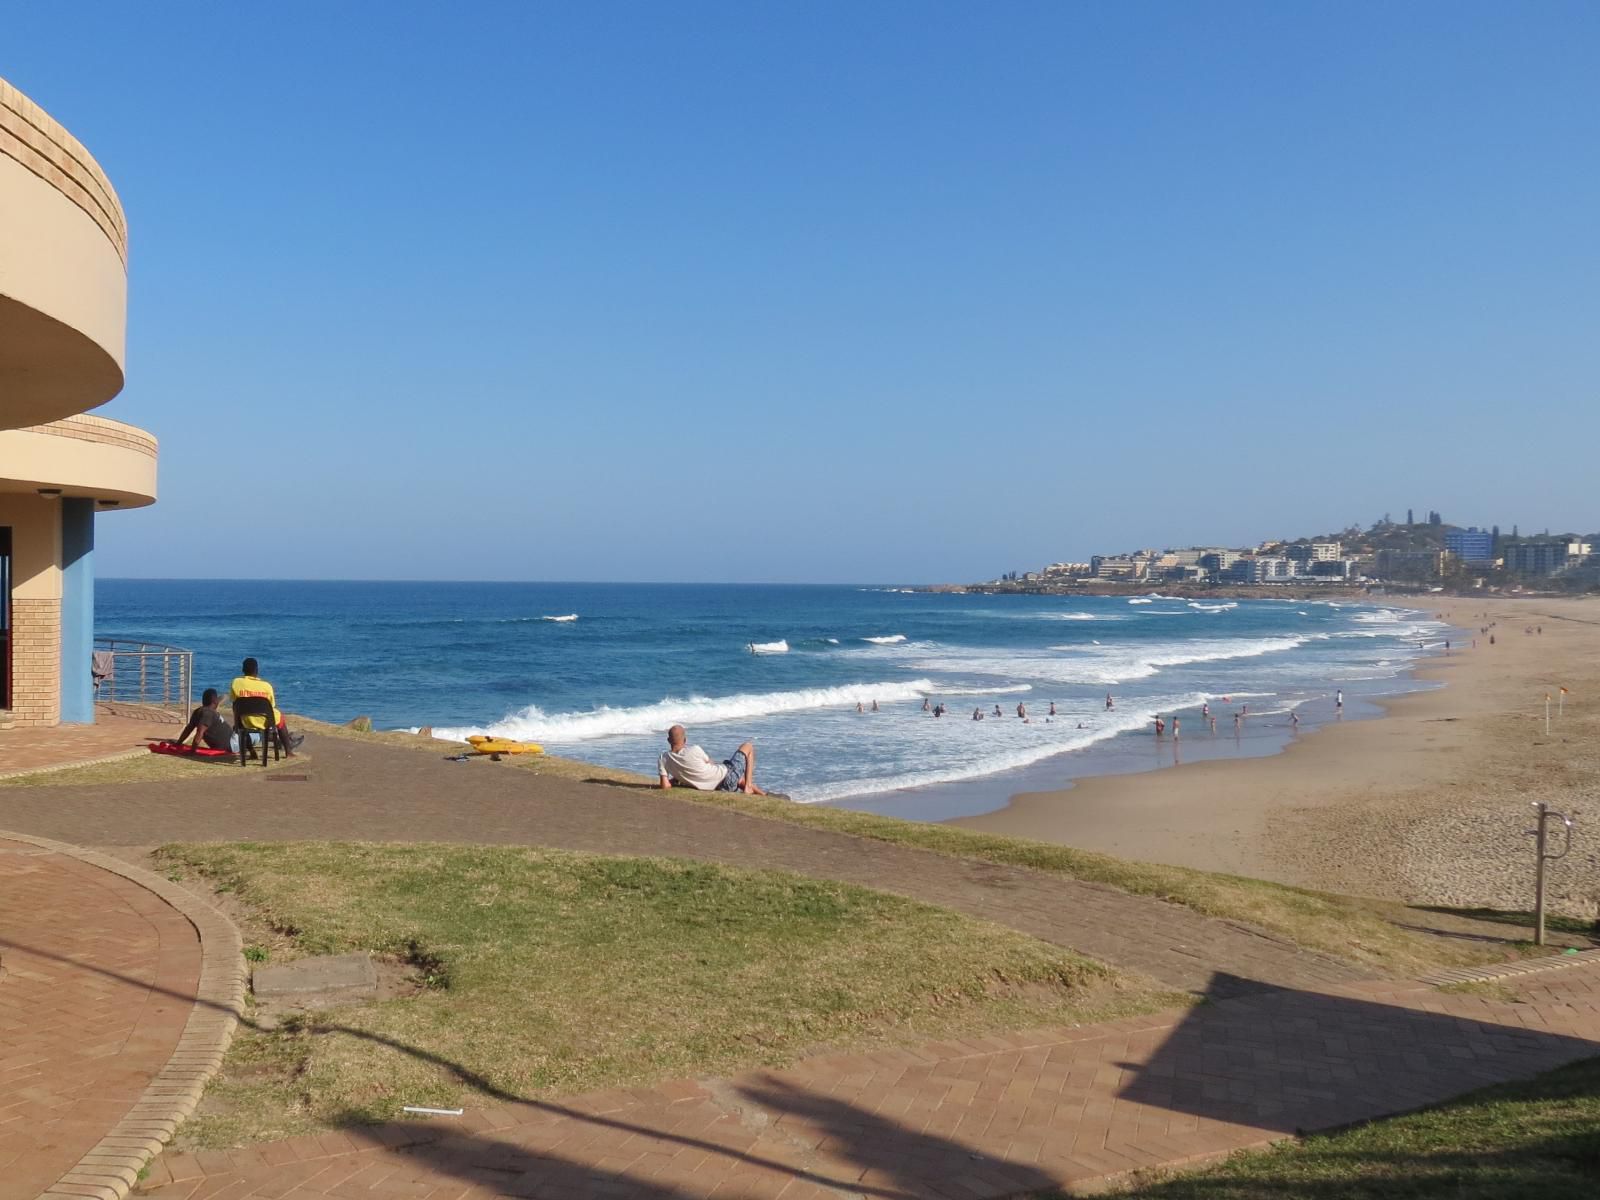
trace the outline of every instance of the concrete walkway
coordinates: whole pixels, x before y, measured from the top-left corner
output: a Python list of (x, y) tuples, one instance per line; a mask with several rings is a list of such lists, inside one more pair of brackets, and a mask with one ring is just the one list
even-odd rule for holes
[(3, 796), (5, 826), (81, 844), (134, 848), (175, 840), (369, 840), (527, 844), (603, 853), (674, 856), (755, 868), (773, 868), (885, 890), (996, 922), (1189, 991), (1324, 986), (1360, 979), (1355, 969), (1254, 929), (1201, 916), (1190, 909), (1059, 876), (946, 856), (696, 805), (660, 791), (563, 780), (484, 760), (449, 763), (442, 754), (325, 736), (308, 740), (306, 765), (266, 773), (218, 763), (214, 778), (162, 786), (14, 789)]
[(876, 1054), (822, 1057), (783, 1071), (523, 1103), (508, 1099), (451, 1119), (417, 1120), (267, 1144), (240, 1151), (164, 1155), (141, 1190), (151, 1200), (465, 1199), (507, 1196), (591, 1200), (926, 1198), (969, 1200), (1078, 1188), (1139, 1168), (1195, 1162), (1293, 1134), (1411, 1109), (1484, 1085), (1525, 1076), (1600, 1053), (1600, 963), (1518, 978), (1518, 1004), (1439, 992), (1420, 984), (1366, 984), (1311, 991), (1271, 990), (1172, 1013), (1084, 1028), (1061, 1028)]

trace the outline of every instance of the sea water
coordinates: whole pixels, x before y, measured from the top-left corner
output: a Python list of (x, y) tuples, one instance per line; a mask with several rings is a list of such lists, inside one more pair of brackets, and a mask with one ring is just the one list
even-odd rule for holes
[[(1199, 709), (1209, 703), (1224, 743), (1233, 736), (1233, 713), (1246, 709), (1245, 730), (1288, 729), (1291, 711), (1325, 719), (1337, 688), (1350, 700), (1409, 688), (1405, 672), (1451, 633), (1429, 614), (1377, 603), (1305, 600), (1191, 600), (1159, 596), (1082, 598), (932, 593), (888, 587), (633, 584), (176, 581), (108, 579), (97, 585), (97, 633), (181, 645), (196, 652), (195, 686), (225, 689), (244, 655), (257, 657), (286, 709), (336, 723), (367, 714), (379, 728), (431, 727), (445, 738), (478, 732), (539, 742), (555, 752), (653, 775), (665, 728), (678, 722), (716, 759), (750, 739), (758, 746), (760, 783), (805, 803), (831, 802), (935, 818), (998, 807), (1021, 779), (1033, 786), (1090, 772), (1095, 760), (1118, 770), (1118, 753), (1149, 743), (1153, 717), (1178, 715), (1195, 754), (1210, 735)], [(949, 708), (941, 719), (922, 711), (924, 700)], [(918, 798), (912, 806), (885, 807), (896, 795)], [(965, 797), (953, 810), (940, 791)]]

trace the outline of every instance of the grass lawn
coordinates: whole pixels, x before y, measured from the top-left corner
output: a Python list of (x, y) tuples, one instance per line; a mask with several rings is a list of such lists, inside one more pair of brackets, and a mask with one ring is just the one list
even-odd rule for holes
[(852, 886), (677, 861), (605, 857), (527, 848), (340, 843), (170, 845), (157, 853), (164, 868), (179, 876), (201, 875), (242, 904), (241, 926), (256, 959), (364, 949), (423, 963), (433, 983), (414, 994), (341, 1008), (271, 1030), (242, 1029), (199, 1114), (182, 1128), (186, 1146), (218, 1147), (395, 1115), (402, 1103), (453, 1106), (488, 1096), (538, 1096), (785, 1063), (824, 1047), (879, 1046), (996, 1030), (1101, 1020), (1188, 1002), (1184, 997), (1157, 992), (1075, 954), (952, 912)]
[[(0, 787), (91, 786), (179, 781), (223, 777), (230, 771), (241, 771), (236, 754), (224, 759), (205, 759), (189, 756), (158, 754), (146, 752), (113, 760), (76, 766), (49, 768), (0, 780)], [(267, 769), (304, 765), (310, 761), (310, 756), (297, 756), (294, 760), (268, 761)], [(250, 762), (248, 770), (263, 770), (258, 762)]]
[[(750, 815), (961, 857), (1057, 873), (1180, 904), (1209, 916), (1251, 923), (1299, 944), (1382, 974), (1408, 977), (1451, 966), (1475, 965), (1533, 952), (1533, 946), (1436, 937), (1400, 927), (1416, 921), (1417, 911), (1399, 903), (1343, 896), (1232, 875), (1129, 861), (1057, 844), (821, 806), (795, 804), (785, 799), (679, 788), (671, 793), (676, 800), (729, 809)], [(569, 778), (612, 781), (625, 785), (653, 785), (655, 781), (639, 775), (559, 757), (507, 758), (516, 768)], [(437, 753), (449, 751), (450, 743), (406, 733), (364, 734), (297, 718), (297, 723), (335, 736), (384, 739), (387, 743)]]
[(1134, 1185), (1115, 1194), (1137, 1200), (1593, 1200), (1600, 1192), (1600, 1061), (1597, 1057), (1525, 1081), (1485, 1089), (1430, 1110), (1287, 1144), (1268, 1151), (1240, 1154), (1211, 1169)]

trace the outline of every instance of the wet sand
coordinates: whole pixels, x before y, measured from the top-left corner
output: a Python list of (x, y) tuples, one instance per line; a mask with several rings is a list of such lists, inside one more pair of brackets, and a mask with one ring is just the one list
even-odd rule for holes
[[(1416, 674), (1446, 686), (1381, 700), (1383, 719), (1338, 721), (1293, 738), (1283, 752), (1269, 757), (1213, 759), (1135, 774), (1082, 780), (1064, 790), (1019, 794), (1003, 810), (950, 822), (964, 827), (1059, 842), (1127, 857), (1416, 902), (1530, 907), (1532, 800), (1545, 800), (1579, 821), (1571, 856), (1551, 868), (1552, 889), (1566, 911), (1590, 916), (1600, 899), (1600, 666), (1600, 598), (1499, 599), (1438, 597), (1434, 609), (1463, 631), (1448, 655), (1429, 660)], [(1566, 713), (1544, 737), (1544, 694), (1568, 687)], [(1492, 621), (1496, 645), (1476, 631)], [(1543, 635), (1523, 633), (1526, 626), (1543, 627)]]

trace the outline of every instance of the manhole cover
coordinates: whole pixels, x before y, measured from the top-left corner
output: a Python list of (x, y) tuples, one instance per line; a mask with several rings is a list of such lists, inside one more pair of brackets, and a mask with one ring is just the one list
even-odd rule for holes
[(304, 774), (292, 774), (279, 773), (266, 776), (266, 782), (307, 782), (310, 777)]

